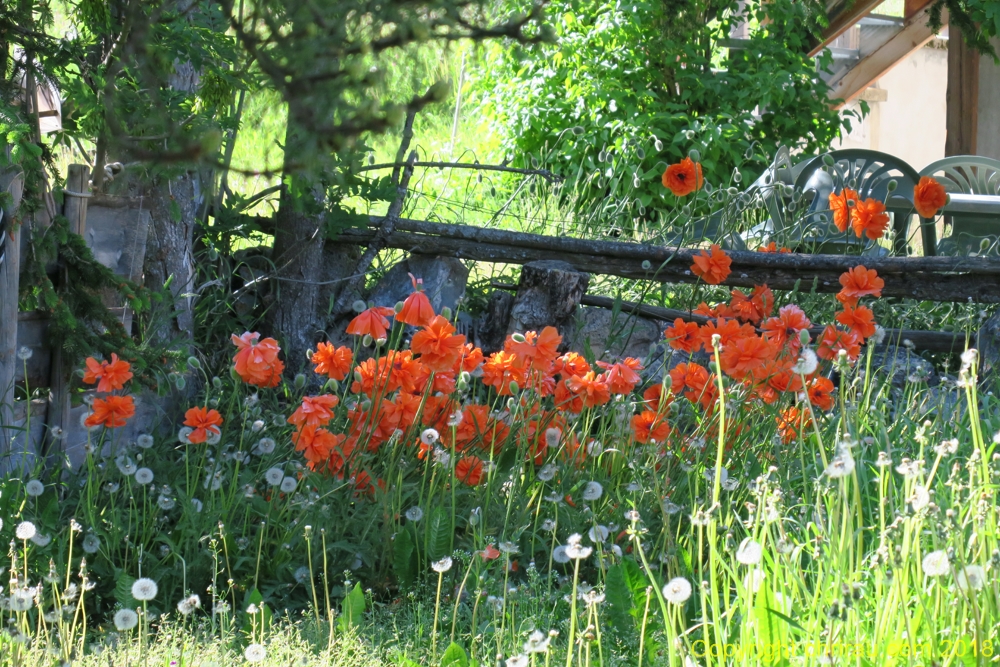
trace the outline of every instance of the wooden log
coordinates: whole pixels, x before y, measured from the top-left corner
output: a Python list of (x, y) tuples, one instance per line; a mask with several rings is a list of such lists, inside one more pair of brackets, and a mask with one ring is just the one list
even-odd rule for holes
[(572, 265), (561, 261), (540, 261), (526, 264), (523, 268), (507, 326), (507, 333), (522, 332), (532, 330), (539, 331), (546, 326), (554, 326), (565, 336), (568, 332), (581, 297), (586, 293), (590, 277), (587, 273), (576, 271)]
[[(50, 460), (49, 464), (55, 464), (62, 437), (69, 425), (71, 408), (70, 391), (70, 379), (72, 370), (67, 360), (60, 341), (54, 341), (50, 371), (48, 406), (46, 413), (46, 432), (41, 451), (42, 456)], [(89, 196), (89, 168), (84, 165), (74, 164), (68, 167), (63, 212), (69, 223), (70, 230), (74, 233), (82, 236), (86, 230), (87, 207)], [(63, 281), (67, 280), (64, 266), (61, 272)]]
[[(400, 231), (493, 244), (629, 259), (649, 260), (655, 266), (664, 262), (683, 264), (686, 269), (702, 249), (667, 247), (630, 242), (586, 240), (533, 234), (473, 226), (402, 219), (394, 227)], [(733, 274), (739, 269), (758, 268), (797, 270), (838, 271), (838, 275), (860, 263), (880, 274), (917, 272), (921, 271), (1000, 275), (1000, 258), (976, 257), (864, 257), (832, 254), (766, 253), (754, 251), (726, 251), (733, 261)]]
[[(839, 278), (843, 271), (861, 263), (869, 268), (882, 267), (878, 274), (885, 280), (882, 296), (934, 301), (1000, 303), (1000, 260), (980, 258), (865, 258), (824, 255), (819, 256), (742, 252), (733, 254), (732, 272), (725, 282), (726, 287), (751, 288), (756, 285), (767, 285), (773, 289), (835, 293), (841, 290)], [(418, 234), (398, 229), (386, 238), (386, 246), (420, 253), (452, 256), (464, 259), (524, 265), (532, 261), (552, 259), (566, 261), (580, 271), (667, 283), (696, 283), (700, 281), (690, 270), (690, 258), (696, 251), (546, 237), (548, 247), (532, 247), (483, 242), (450, 236)], [(579, 252), (582, 244), (593, 244), (591, 250), (612, 246), (630, 246), (631, 257)], [(374, 236), (372, 230), (345, 230), (337, 239), (342, 242), (363, 245)], [(907, 267), (906, 261), (915, 262), (914, 266)], [(809, 259), (816, 259), (819, 269)]]

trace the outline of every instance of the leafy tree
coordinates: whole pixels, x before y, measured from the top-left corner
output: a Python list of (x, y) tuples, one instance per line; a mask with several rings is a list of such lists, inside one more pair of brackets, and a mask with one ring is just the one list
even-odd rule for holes
[[(558, 42), (529, 49), (495, 50), (481, 87), (497, 91), (492, 97), (500, 121), (510, 127), (508, 149), (519, 161), (542, 159), (563, 173), (591, 179), (591, 197), (635, 202), (639, 209), (666, 204), (659, 178), (665, 164), (679, 160), (692, 149), (699, 151), (706, 178), (715, 184), (728, 183), (731, 170), (740, 165), (752, 172), (761, 168), (780, 144), (809, 153), (826, 146), (840, 131), (841, 119), (828, 105), (826, 84), (820, 79), (817, 63), (806, 55), (811, 37), (819, 31), (824, 16), (821, 3), (785, 1), (739, 3), (728, 0), (556, 0), (550, 7)], [(749, 33), (737, 49), (728, 49), (731, 29), (745, 20)]]

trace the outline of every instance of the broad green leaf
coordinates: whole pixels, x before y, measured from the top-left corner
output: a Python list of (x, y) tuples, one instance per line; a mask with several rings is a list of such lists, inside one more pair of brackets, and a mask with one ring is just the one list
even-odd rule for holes
[(629, 631), (634, 629), (635, 624), (630, 615), (634, 615), (632, 594), (625, 580), (622, 565), (616, 564), (608, 568), (605, 584), (608, 617), (612, 624), (621, 635), (625, 636)]
[(432, 560), (437, 560), (449, 554), (451, 550), (451, 529), (450, 518), (443, 506), (438, 506), (433, 509), (429, 522), (427, 553)]
[(409, 529), (403, 528), (397, 533), (393, 547), (393, 562), (396, 576), (402, 588), (411, 588), (416, 577), (416, 570), (414, 542)]
[(441, 663), (441, 667), (469, 667), (469, 659), (464, 649), (453, 641), (447, 648), (442, 656)]
[(344, 631), (360, 624), (366, 605), (364, 593), (359, 582), (354, 587), (345, 598), (341, 609), (341, 613), (338, 619), (338, 629)]

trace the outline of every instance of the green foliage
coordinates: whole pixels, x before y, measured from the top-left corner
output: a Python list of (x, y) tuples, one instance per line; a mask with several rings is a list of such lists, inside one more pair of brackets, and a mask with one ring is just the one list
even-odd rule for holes
[(338, 622), (338, 628), (341, 632), (345, 632), (352, 628), (357, 627), (360, 623), (366, 607), (365, 596), (360, 583), (356, 583), (344, 600)]
[(551, 8), (559, 43), (528, 50), (496, 51), (481, 77), (481, 89), (491, 90), (499, 120), (510, 128), (508, 149), (519, 166), (543, 165), (587, 184), (590, 196), (581, 201), (635, 201), (640, 215), (645, 207), (661, 208), (675, 201), (658, 179), (666, 166), (697, 150), (708, 182), (728, 183), (731, 170), (739, 165), (751, 172), (761, 169), (779, 144), (809, 152), (826, 147), (839, 131), (839, 117), (827, 104), (827, 89), (807, 51), (822, 12), (817, 3), (786, 0), (745, 4), (751, 34), (738, 50), (723, 48), (737, 19), (735, 2), (639, 0), (625, 4), (604, 1), (558, 0)]
[(397, 534), (393, 544), (393, 557), (394, 571), (401, 587), (407, 589), (412, 587), (417, 575), (415, 552), (415, 544), (409, 527), (404, 527)]
[(963, 40), (967, 45), (985, 55), (991, 56), (996, 63), (1000, 64), (1000, 58), (991, 42), (992, 38), (1000, 34), (1000, 3), (996, 0), (936, 0), (931, 7), (929, 24), (936, 33), (942, 28), (945, 9), (947, 13), (947, 23), (959, 29)]
[(451, 517), (444, 507), (439, 505), (431, 511), (428, 523), (427, 547), (426, 551), (430, 559), (434, 560), (439, 559), (451, 552)]
[(464, 649), (453, 641), (446, 649), (442, 655), (440, 667), (469, 667), (469, 659)]

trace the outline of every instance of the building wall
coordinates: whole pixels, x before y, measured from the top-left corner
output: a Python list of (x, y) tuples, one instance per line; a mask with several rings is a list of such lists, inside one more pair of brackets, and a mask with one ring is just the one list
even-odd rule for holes
[[(869, 101), (870, 113), (860, 124), (855, 121), (851, 132), (833, 144), (832, 148), (864, 148), (884, 152), (899, 157), (918, 171), (930, 163), (944, 157), (946, 130), (947, 45), (946, 39), (935, 39), (884, 74), (872, 87), (885, 91), (885, 101)], [(844, 108), (844, 113), (859, 112), (859, 103), (853, 103)], [(873, 94), (866, 97), (874, 98), (882, 95)]]

